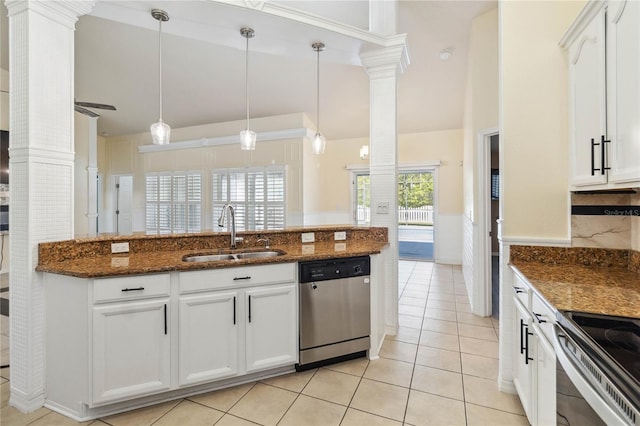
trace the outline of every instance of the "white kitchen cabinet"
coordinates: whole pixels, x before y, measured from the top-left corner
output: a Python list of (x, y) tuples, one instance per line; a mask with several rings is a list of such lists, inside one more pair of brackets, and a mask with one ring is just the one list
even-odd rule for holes
[(535, 348), (535, 342), (533, 338), (532, 325), (532, 316), (516, 297), (514, 297), (515, 339), (513, 347), (513, 360), (514, 364), (513, 373), (513, 381), (521, 401), (524, 410), (531, 423), (535, 425), (534, 414), (534, 397), (533, 393), (534, 375), (534, 371), (533, 364)]
[(271, 286), (264, 288), (254, 288), (246, 290), (245, 294), (246, 312), (246, 371), (251, 372), (296, 363), (298, 355), (297, 308), (297, 284), (277, 286)]
[(208, 381), (234, 376), (239, 373), (239, 338), (240, 328), (238, 319), (237, 305), (240, 299), (238, 291), (218, 291), (216, 292), (180, 297), (179, 308), (179, 386), (196, 384)]
[(606, 57), (607, 67), (607, 136), (611, 141), (609, 149), (610, 162), (609, 181), (617, 183), (635, 182), (636, 186), (640, 186), (640, 1), (609, 1), (607, 11)]
[(633, 1), (591, 1), (580, 14), (561, 42), (562, 46), (568, 49), (571, 164), (571, 190), (606, 189), (620, 189), (640, 186), (640, 31), (640, 3)]
[(93, 404), (99, 404), (131, 398), (170, 389), (170, 339), (168, 333), (169, 298), (162, 298), (149, 301), (131, 301), (93, 307), (92, 400)]
[(535, 397), (536, 405), (536, 424), (544, 426), (551, 425), (556, 425), (557, 421), (556, 410), (556, 359), (554, 347), (534, 325), (535, 349), (535, 383), (534, 388), (536, 393)]
[(187, 272), (180, 273), (179, 328), (180, 332), (179, 357), (179, 385), (183, 386), (295, 364), (298, 356), (297, 342), (298, 338), (296, 264), (289, 263)]
[(515, 273), (514, 278), (514, 289), (515, 293), (513, 298), (514, 308), (513, 375), (513, 381), (530, 424), (537, 426), (556, 425), (556, 360), (554, 348), (551, 342), (555, 318), (555, 314), (525, 280)]

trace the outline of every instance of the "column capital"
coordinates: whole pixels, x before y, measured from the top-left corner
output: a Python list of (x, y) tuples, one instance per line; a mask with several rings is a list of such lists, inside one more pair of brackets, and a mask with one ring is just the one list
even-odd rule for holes
[(5, 0), (5, 4), (7, 8), (9, 17), (17, 15), (26, 11), (32, 11), (55, 21), (72, 29), (75, 29), (75, 24), (80, 16), (88, 14), (92, 9), (96, 0), (60, 0), (56, 1), (44, 0)]
[(398, 72), (402, 74), (410, 62), (408, 50), (405, 41), (401, 44), (387, 47), (372, 51), (364, 52), (360, 55), (362, 63), (371, 78), (381, 78), (395, 75)]

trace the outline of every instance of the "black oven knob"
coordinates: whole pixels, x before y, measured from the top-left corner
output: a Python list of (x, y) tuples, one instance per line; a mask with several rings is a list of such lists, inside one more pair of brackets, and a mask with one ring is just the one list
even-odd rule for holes
[(335, 272), (336, 275), (339, 275), (340, 274), (340, 270), (338, 269), (336, 269)]
[(362, 267), (359, 265), (355, 265), (353, 269), (354, 269), (354, 273), (357, 274), (363, 273), (362, 272)]

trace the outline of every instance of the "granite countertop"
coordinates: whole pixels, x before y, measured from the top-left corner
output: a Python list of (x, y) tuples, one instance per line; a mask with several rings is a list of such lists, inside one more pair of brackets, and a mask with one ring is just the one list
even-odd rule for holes
[[(349, 241), (339, 242), (321, 241), (310, 244), (303, 244), (271, 245), (270, 250), (278, 250), (285, 251), (284, 255), (268, 258), (259, 258), (205, 262), (186, 262), (182, 260), (185, 255), (227, 253), (225, 249), (203, 249), (173, 250), (120, 254), (97, 255), (57, 262), (53, 261), (38, 264), (36, 270), (40, 272), (47, 272), (83, 278), (89, 278), (183, 271), (223, 268), (264, 264), (294, 262), (377, 254), (388, 244), (386, 240), (359, 240)], [(265, 250), (264, 245), (254, 247), (246, 247), (235, 251), (252, 250)]]
[(573, 264), (555, 264), (535, 262), (517, 261), (512, 260), (511, 265), (515, 267), (517, 272), (529, 282), (542, 297), (559, 311), (572, 311), (640, 318), (640, 274), (625, 268), (588, 266)]

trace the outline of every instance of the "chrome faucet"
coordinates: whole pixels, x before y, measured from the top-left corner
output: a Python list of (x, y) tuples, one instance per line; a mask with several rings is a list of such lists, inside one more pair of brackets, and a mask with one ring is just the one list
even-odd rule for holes
[(231, 215), (230, 216), (227, 221), (228, 227), (230, 230), (231, 245), (230, 246), (231, 249), (236, 249), (236, 243), (244, 241), (242, 237), (236, 237), (236, 231), (235, 212), (233, 206), (230, 204), (225, 204), (222, 209), (221, 214), (218, 220), (218, 227), (224, 227), (225, 212), (227, 216)]

